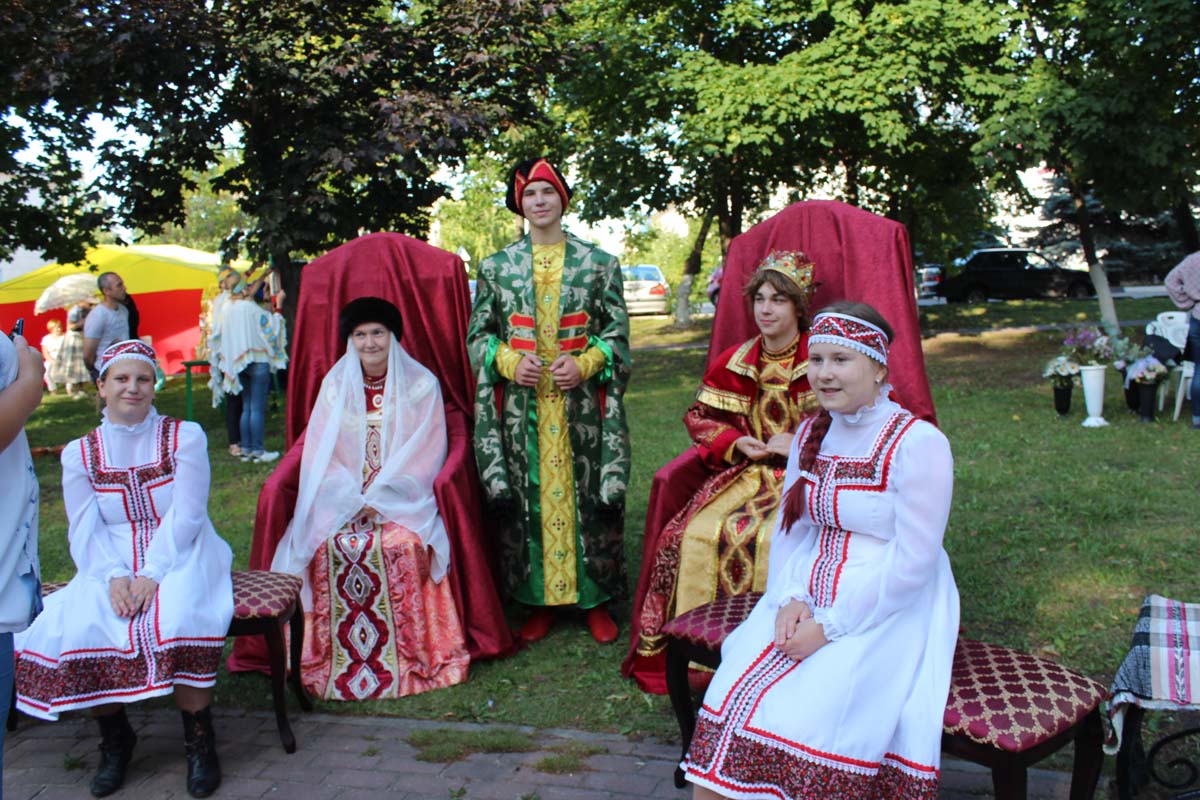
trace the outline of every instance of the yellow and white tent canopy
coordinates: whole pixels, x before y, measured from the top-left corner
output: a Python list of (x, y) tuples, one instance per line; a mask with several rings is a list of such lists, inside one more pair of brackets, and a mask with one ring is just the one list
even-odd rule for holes
[[(139, 335), (152, 337), (160, 362), (169, 374), (182, 370), (184, 361), (194, 359), (200, 340), (200, 323), (205, 293), (216, 294), (219, 259), (218, 255), (175, 245), (151, 245), (133, 246), (101, 245), (89, 250), (85, 260), (70, 264), (48, 264), (0, 284), (0, 329), (9, 331), (18, 319), (23, 319), (26, 338), (35, 345), (46, 333), (46, 323), (52, 319), (65, 320), (65, 311), (61, 309), (35, 315), (35, 303), (44, 290), (65, 275), (97, 276), (106, 271), (118, 272), (137, 304), (140, 316)], [(245, 269), (247, 265), (241, 261), (236, 268)]]
[(218, 255), (177, 245), (142, 245), (134, 246), (100, 245), (89, 250), (85, 260), (68, 264), (51, 263), (0, 284), (0, 304), (35, 301), (43, 291), (63, 275), (91, 272), (94, 276), (109, 271), (120, 274), (129, 292), (133, 295), (187, 289), (207, 289), (215, 284), (220, 262)]

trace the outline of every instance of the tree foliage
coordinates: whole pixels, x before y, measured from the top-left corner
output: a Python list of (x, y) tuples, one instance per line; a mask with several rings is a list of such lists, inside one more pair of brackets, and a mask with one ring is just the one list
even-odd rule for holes
[[(280, 0), (48, 0), (10, 0), (2, 22), (15, 46), (0, 56), (11, 81), (3, 90), (10, 117), (0, 128), (8, 154), (30, 145), (41, 151), (40, 163), (27, 169), (7, 160), (1, 222), (20, 228), (15, 238), (64, 258), (78, 256), (99, 223), (115, 220), (152, 233), (169, 223), (183, 223), (184, 198), (234, 135), (243, 148), (240, 161), (213, 182), (213, 189), (234, 193), (242, 210), (257, 221), (240, 244), (251, 254), (287, 266), (292, 252), (316, 252), (370, 230), (387, 229), (423, 234), (428, 228), (430, 206), (445, 192), (434, 172), (465, 157), (467, 144), (536, 113), (536, 90), (564, 56), (546, 40), (544, 22), (560, 10), (556, 0), (422, 0), (415, 2)], [(86, 186), (71, 153), (91, 145), (90, 115), (111, 119), (124, 133), (98, 145), (103, 172)], [(56, 238), (30, 207), (44, 202), (63, 232)], [(95, 209), (101, 193), (116, 199), (108, 212)], [(285, 287), (293, 288), (297, 276), (285, 267)]]
[(233, 162), (226, 158), (222, 158), (222, 163), (202, 174), (194, 173), (187, 177), (195, 184), (195, 189), (184, 189), (183, 208), (184, 220), (182, 224), (168, 223), (156, 234), (139, 236), (138, 242), (144, 244), (176, 244), (212, 253), (220, 252), (227, 240), (238, 237), (241, 231), (252, 230), (255, 226), (255, 220), (239, 208), (238, 198), (230, 193), (213, 189), (212, 184), (223, 172), (231, 167)]
[[(686, 262), (702, 224), (701, 220), (694, 218), (687, 219), (687, 232), (682, 234), (664, 226), (657, 216), (650, 219), (648, 224), (627, 232), (622, 264), (654, 264), (661, 268), (677, 299), (684, 299), (679, 295)], [(714, 238), (707, 238), (700, 260), (703, 273), (707, 276), (717, 267), (721, 256), (718, 241)], [(689, 295), (686, 299), (690, 302), (703, 301), (706, 281), (697, 280), (691, 286)]]
[(461, 195), (458, 199), (444, 199), (437, 204), (434, 213), (437, 230), (437, 244), (445, 249), (457, 252), (461, 247), (469, 254), (468, 267), (473, 275), (481, 260), (509, 244), (516, 238), (522, 221), (504, 206), (507, 172), (503, 160), (486, 155), (476, 155), (467, 160)]
[(659, 211), (670, 204), (717, 217), (723, 241), (738, 233), (779, 186), (790, 186), (799, 197), (832, 180), (839, 197), (906, 222), (936, 251), (944, 245), (933, 230), (959, 231), (963, 220), (977, 225), (990, 209), (973, 154), (975, 113), (995, 95), (992, 65), (1001, 52), (1000, 15), (988, 0), (881, 2), (765, 0), (579, 0), (571, 8), (577, 20), (571, 32), (583, 57), (572, 72), (557, 77), (551, 115), (566, 133), (585, 187), (583, 213), (593, 218), (620, 214), (633, 207)]
[[(1175, 26), (1200, 14), (1189, 0), (1038, 0), (1009, 10), (1011, 69), (1004, 90), (981, 126), (980, 152), (993, 175), (1001, 181), (1010, 179), (1022, 167), (1044, 163), (1060, 177), (1072, 200), (1073, 218), (1106, 324), (1113, 327), (1118, 323), (1107, 280), (1098, 258), (1089, 198), (1098, 189), (1112, 212), (1136, 206), (1153, 196), (1168, 197), (1196, 183), (1196, 157), (1184, 158), (1189, 145), (1167, 130), (1166, 118), (1191, 131), (1191, 147), (1194, 151), (1196, 124), (1195, 84), (1185, 91), (1165, 59), (1140, 51), (1179, 39), (1175, 34), (1156, 30), (1157, 26)], [(1195, 68), (1194, 23), (1189, 29), (1190, 45), (1172, 47), (1174, 56), (1190, 47)], [(1140, 64), (1142, 68), (1127, 76), (1116, 64)], [(1140, 102), (1146, 102), (1144, 117), (1134, 107)], [(1155, 87), (1156, 76), (1169, 83), (1167, 87)], [(1172, 162), (1167, 152), (1181, 158)]]

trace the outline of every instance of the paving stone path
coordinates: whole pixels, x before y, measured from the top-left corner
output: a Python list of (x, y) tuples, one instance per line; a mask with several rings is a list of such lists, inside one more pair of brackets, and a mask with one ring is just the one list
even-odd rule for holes
[[(287, 755), (280, 745), (272, 713), (230, 710), (214, 714), (224, 779), (215, 799), (276, 798), (283, 800), (456, 800), (631, 800), (635, 798), (689, 798), (689, 791), (675, 789), (672, 778), (679, 754), (675, 744), (634, 740), (617, 735), (494, 725), (297, 713), (291, 720), (299, 743), (296, 754)], [(95, 723), (79, 716), (54, 723), (41, 723), (22, 717), (18, 731), (8, 733), (4, 757), (3, 800), (59, 800), (91, 798), (87, 788), (97, 762)], [(139, 740), (124, 789), (112, 797), (139, 800), (186, 798), (181, 724), (176, 711), (159, 709), (129, 712)], [(446, 729), (475, 732), (500, 728), (526, 734), (540, 750), (521, 753), (477, 753), (449, 764), (421, 761), (407, 740), (416, 731)], [(943, 762), (942, 799), (975, 800), (991, 796), (990, 776), (984, 769), (951, 758)], [(1068, 798), (1069, 774), (1034, 769), (1030, 775), (1029, 800)], [(586, 746), (585, 768), (570, 774), (553, 774), (538, 769), (540, 761), (570, 746)], [(1096, 797), (1108, 797), (1104, 784)]]

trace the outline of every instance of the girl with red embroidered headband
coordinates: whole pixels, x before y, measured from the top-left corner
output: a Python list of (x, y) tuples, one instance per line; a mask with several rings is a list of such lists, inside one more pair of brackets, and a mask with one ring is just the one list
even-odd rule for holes
[(122, 360), (131, 359), (147, 364), (153, 369), (156, 364), (156, 354), (152, 347), (139, 340), (133, 339), (114, 343), (104, 350), (101, 356), (101, 362), (98, 376), (102, 379), (106, 372), (113, 364)]
[(886, 366), (888, 347), (891, 339), (890, 326), (879, 320), (890, 331), (886, 333), (883, 328), (864, 319), (830, 311), (822, 311), (814, 320), (809, 340), (810, 344), (821, 343), (835, 344), (858, 351)]
[(62, 712), (89, 709), (101, 731), (99, 766), (89, 787), (93, 796), (104, 797), (121, 787), (137, 738), (125, 714), (125, 704), (172, 693), (183, 717), (189, 795), (203, 798), (217, 789), (221, 778), (210, 708), (215, 680), (233, 610), (230, 548), (215, 531), (207, 514), (210, 474), (206, 437), (199, 425), (159, 415), (154, 407), (155, 350), (139, 340), (125, 340), (109, 346), (101, 356), (97, 389), (105, 404), (101, 426), (63, 449), (63, 496), (69, 523), (68, 538), (77, 573), (65, 587), (47, 597), (41, 614), (16, 640), (17, 708), (32, 716), (55, 721)]
[(954, 470), (949, 445), (941, 432), (889, 399), (887, 356), (893, 333), (886, 320), (867, 304), (843, 302), (828, 306), (815, 316), (808, 342), (808, 376), (823, 411), (802, 423), (791, 450), (783, 491), (783, 510), (771, 541), (766, 592), (749, 617), (724, 641), (722, 662), (707, 691), (684, 766), (697, 798), (811, 798), (846, 800), (937, 797), (942, 725), (959, 618), (958, 594), (942, 540), (950, 506)]

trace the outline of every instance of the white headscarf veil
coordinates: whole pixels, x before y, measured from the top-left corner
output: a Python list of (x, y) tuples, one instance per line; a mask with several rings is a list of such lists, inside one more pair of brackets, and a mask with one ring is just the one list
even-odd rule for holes
[(324, 378), (307, 426), (295, 513), (273, 557), (271, 569), (299, 575), (305, 580), (303, 595), (305, 608), (311, 608), (312, 598), (306, 568), (319, 547), (368, 505), (377, 511), (380, 521), (396, 523), (414, 532), (431, 551), (430, 573), (436, 582), (444, 577), (450, 558), (449, 541), (436, 504), (432, 486), (448, 454), (442, 397), (437, 377), (403, 350), (393, 333), (390, 343), (382, 412), (380, 472), (365, 493), (362, 488), (367, 426), (363, 375), (358, 354), (348, 339), (346, 351)]

